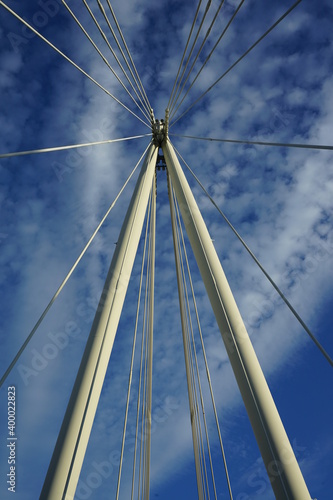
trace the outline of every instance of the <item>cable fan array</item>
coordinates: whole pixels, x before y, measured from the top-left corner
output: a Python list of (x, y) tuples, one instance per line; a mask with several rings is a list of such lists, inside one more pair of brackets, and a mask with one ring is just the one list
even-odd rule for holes
[[(203, 336), (178, 205), (171, 182), (168, 175), (168, 186), (177, 278), (185, 364), (198, 493), (200, 499), (218, 498), (202, 385), (198, 355), (202, 356), (213, 411), (229, 497), (233, 498), (226, 458), (205, 348)], [(149, 499), (150, 475), (153, 349), (155, 242), (156, 193), (154, 181), (152, 187), (147, 211), (142, 262), (128, 383), (116, 496), (117, 500), (120, 494), (130, 399), (133, 392), (132, 384), (135, 354), (139, 353), (139, 380), (137, 390), (137, 399), (131, 493), (131, 499)], [(100, 35), (108, 51), (108, 56), (100, 48), (91, 35), (91, 25), (84, 27), (82, 20), (82, 11), (70, 7), (66, 1), (62, 0), (63, 6), (110, 71), (131, 103), (132, 109), (108, 90), (1, 0), (0, 5), (93, 83), (144, 126), (152, 130), (155, 120), (154, 113), (110, 0), (91, 2), (82, 0), (83, 6)], [(167, 131), (185, 116), (228, 74), (291, 13), (302, 0), (297, 1), (272, 24), (247, 50), (182, 112), (181, 108), (193, 89), (204, 69), (209, 62), (241, 10), (245, 0), (239, 2), (222, 30), (214, 35), (217, 19), (224, 13), (225, 1), (218, 2), (217, 8), (212, 13), (212, 1), (199, 0), (167, 106)], [(87, 250), (147, 152), (149, 144), (84, 248), (44, 310), (25, 341), (0, 380), (1, 387), (25, 349)], [(257, 259), (229, 220), (220, 209), (180, 154), (176, 152), (229, 226), (311, 338), (329, 363), (333, 366), (331, 358)], [(333, 150), (333, 145), (323, 145), (271, 142), (189, 136), (174, 133), (170, 135), (187, 139), (222, 142), (262, 146)], [(76, 144), (23, 151), (0, 153), (0, 159), (31, 154), (48, 153), (68, 149), (133, 140), (153, 136), (151, 133), (82, 144)], [(141, 345), (138, 346), (140, 308), (142, 308)], [(212, 36), (216, 36), (212, 48), (204, 55), (206, 46), (212, 41)], [(117, 72), (110, 62), (110, 54), (117, 67)], [(164, 140), (169, 141), (168, 132)], [(199, 71), (195, 69), (200, 61)]]

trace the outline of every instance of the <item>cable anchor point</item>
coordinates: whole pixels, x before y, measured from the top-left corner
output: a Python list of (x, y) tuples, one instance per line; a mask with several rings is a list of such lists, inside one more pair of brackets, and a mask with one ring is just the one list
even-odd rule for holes
[(158, 147), (161, 147), (166, 137), (165, 132), (165, 123), (164, 119), (159, 120), (155, 118), (155, 120), (152, 124), (152, 130), (153, 140), (154, 144)]

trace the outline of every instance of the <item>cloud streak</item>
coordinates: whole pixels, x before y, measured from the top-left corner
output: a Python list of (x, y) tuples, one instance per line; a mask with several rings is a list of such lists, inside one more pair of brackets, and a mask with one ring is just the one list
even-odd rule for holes
[[(176, 147), (299, 312), (331, 353), (332, 254), (333, 250), (331, 152), (202, 142), (174, 137)], [(119, 143), (78, 150), (0, 160), (1, 191), (0, 260), (2, 283), (1, 307), (1, 368), (5, 369), (145, 149), (148, 138), (124, 144)], [(331, 5), (326, 1), (318, 5), (303, 3), (188, 114), (172, 128), (172, 132), (187, 135), (260, 141), (332, 144)], [(332, 442), (329, 438), (333, 409), (323, 382), (331, 377), (330, 370), (248, 256), (193, 180), (188, 176), (262, 365), (313, 497), (330, 500), (328, 463), (332, 460)], [(23, 356), (19, 364), (37, 373), (14, 370), (7, 382), (17, 387), (18, 402), (17, 429), (19, 440), (18, 499), (27, 500), (38, 498), (70, 393), (134, 183), (134, 178)], [(147, 129), (1, 8), (0, 89), (0, 153), (110, 139), (147, 133)], [(165, 171), (157, 172), (157, 249), (153, 400), (156, 406), (153, 415), (151, 494), (163, 499), (195, 497), (195, 482), (171, 230)], [(163, 117), (195, 11), (193, 2), (139, 0), (113, 5), (157, 118)], [(76, 499), (104, 498), (115, 490), (140, 267), (141, 243), (81, 475)], [(269, 498), (269, 490), (262, 464), (193, 256), (188, 248), (197, 300), (234, 491), (235, 498)], [(131, 102), (58, 0), (22, 2), (9, 1), (9, 5), (129, 107)], [(246, 2), (183, 105), (182, 110), (203, 92), (290, 6), (289, 2)], [(121, 498), (127, 498), (130, 486), (138, 360), (136, 355)], [(220, 492), (227, 493), (205, 384), (207, 415)], [(200, 57), (202, 63), (238, 3), (226, 1), (208, 44)], [(82, 4), (68, 3), (104, 51), (108, 51)], [(6, 389), (1, 392), (0, 425), (6, 434)], [(1, 446), (1, 470), (7, 473), (6, 448)], [(10, 498), (4, 481), (0, 485), (1, 498)], [(318, 451), (323, 441), (327, 444), (322, 454)], [(212, 13), (220, 2), (212, 1)], [(91, 4), (97, 16), (99, 7)]]

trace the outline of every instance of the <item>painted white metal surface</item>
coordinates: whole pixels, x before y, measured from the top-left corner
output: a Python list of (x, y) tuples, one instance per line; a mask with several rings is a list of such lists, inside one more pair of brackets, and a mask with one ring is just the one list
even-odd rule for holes
[(223, 270), (208, 231), (175, 153), (171, 144), (167, 138), (162, 146), (167, 167), (179, 205), (186, 230), (222, 336), (255, 436), (260, 449), (273, 490), (277, 499), (310, 500), (311, 498), (268, 386)]
[(111, 353), (129, 281), (143, 225), (150, 192), (152, 188), (158, 149), (151, 143), (145, 158), (120, 234), (88, 340), (62, 425), (41, 493), (41, 499), (56, 500), (73, 500), (99, 399)]

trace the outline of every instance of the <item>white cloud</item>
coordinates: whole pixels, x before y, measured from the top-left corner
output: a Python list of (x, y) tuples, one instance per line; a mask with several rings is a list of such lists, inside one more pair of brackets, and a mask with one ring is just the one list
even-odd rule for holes
[[(172, 137), (177, 148), (306, 321), (328, 348), (331, 342), (327, 326), (321, 328), (329, 314), (328, 303), (332, 295), (332, 198), (331, 153), (202, 142)], [(3, 280), (1, 315), (5, 329), (1, 337), (2, 367), (6, 366), (62, 280), (148, 143), (148, 138), (132, 142), (1, 161), (1, 188), (0, 263)], [(246, 58), (185, 117), (172, 128), (172, 132), (207, 137), (331, 144), (333, 103), (331, 88), (329, 15), (322, 19), (319, 8), (300, 5), (287, 20)], [(2, 93), (0, 108), (0, 152), (115, 138), (146, 133), (147, 129), (36, 37), (26, 40), (14, 51), (6, 32), (22, 34), (20, 25), (3, 11), (4, 24), (1, 29), (0, 78)], [(121, 197), (102, 230), (20, 361), (30, 369), (37, 351), (44, 359), (45, 367), (29, 378), (27, 387), (16, 369), (10, 378), (18, 387), (20, 446), (20, 484), (31, 485), (18, 493), (23, 500), (38, 496), (93, 317), (93, 303), (98, 299), (135, 180)], [(181, 476), (192, 477), (192, 449), (173, 252), (165, 173), (158, 171), (158, 218), (153, 393), (157, 406), (152, 445), (152, 491), (168, 493)], [(285, 388), (285, 401), (277, 381), (279, 377), (297, 378), (295, 365), (300, 366), (306, 379), (309, 369), (323, 376), (318, 353), (314, 354), (313, 368), (302, 364), (312, 349), (306, 335), (282, 304), (187, 172), (186, 174), (200, 205), (268, 380), (281, 403), (294, 439), (293, 413), (289, 418), (286, 408), (292, 403), (294, 386)], [(152, 6), (147, 0), (118, 2), (114, 7), (157, 117), (163, 117), (195, 9), (193, 2), (160, 2)], [(126, 303), (80, 480), (90, 490), (89, 498), (104, 498), (106, 491), (115, 489), (116, 459), (109, 454), (119, 451), (140, 265), (136, 262)], [(224, 422), (223, 433), (232, 463), (237, 453), (250, 461), (246, 472), (233, 463), (233, 477), (239, 475), (238, 493), (253, 494), (253, 481), (248, 485), (248, 477), (262, 468), (255, 445), (246, 443), (242, 431), (245, 426), (236, 384), (195, 263), (189, 249), (194, 282), (219, 414)], [(184, 109), (230, 66), (285, 8), (262, 2), (253, 7), (245, 5), (180, 110)], [(69, 17), (59, 12), (40, 30), (95, 78), (139, 114), (106, 67)], [(112, 473), (96, 488), (89, 487), (89, 476), (103, 459), (112, 465)], [(320, 477), (316, 461), (300, 456), (306, 478)], [(28, 5), (14, 5), (32, 22), (42, 7), (39, 1)], [(82, 5), (75, 7), (75, 12), (89, 28), (102, 48), (103, 44)], [(126, 458), (122, 495), (127, 495), (131, 470), (131, 458)], [(56, 351), (52, 335), (67, 335), (68, 345)], [(321, 385), (315, 376), (306, 398), (315, 399)], [(133, 387), (129, 425), (132, 438), (135, 407)], [(222, 16), (211, 38), (216, 41), (225, 20)], [(319, 436), (312, 426), (305, 447)], [(325, 457), (318, 455), (318, 463), (330, 459), (332, 452), (328, 445)], [(206, 411), (210, 429), (213, 416), (207, 400)], [(226, 2), (230, 13), (239, 2)], [(73, 324), (78, 328), (75, 335), (68, 334)], [(4, 396), (1, 415), (5, 415)], [(212, 2), (212, 12), (219, 2)]]

